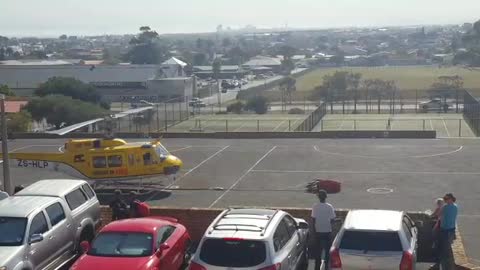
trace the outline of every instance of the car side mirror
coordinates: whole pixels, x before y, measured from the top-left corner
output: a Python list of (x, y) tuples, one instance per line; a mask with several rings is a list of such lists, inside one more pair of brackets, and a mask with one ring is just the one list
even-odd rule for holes
[(301, 221), (301, 222), (298, 223), (298, 228), (301, 229), (309, 229), (309, 224), (306, 222)]
[(89, 242), (87, 241), (82, 241), (80, 244), (81, 249), (83, 253), (86, 253), (90, 251), (91, 247)]
[(30, 236), (29, 241), (28, 243), (30, 244), (37, 243), (43, 241), (43, 239), (44, 239), (42, 234), (34, 234)]
[(170, 248), (170, 246), (166, 243), (162, 243), (159, 247), (155, 253), (156, 256), (159, 257), (163, 254), (164, 251)]

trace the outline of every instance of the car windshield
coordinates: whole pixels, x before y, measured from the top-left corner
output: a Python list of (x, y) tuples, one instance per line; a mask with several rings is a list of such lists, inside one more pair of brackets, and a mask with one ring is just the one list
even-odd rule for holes
[(266, 250), (264, 242), (258, 241), (243, 240), (233, 241), (229, 241), (222, 239), (207, 239), (202, 246), (200, 253), (200, 259), (210, 265), (222, 267), (252, 267), (260, 264), (266, 260)]
[(119, 257), (139, 257), (150, 256), (153, 251), (153, 238), (152, 234), (146, 233), (122, 232), (109, 232), (107, 233), (100, 233), (94, 241), (88, 255), (96, 256)]
[(345, 231), (342, 238), (340, 245), (341, 249), (353, 250), (370, 251), (403, 251), (399, 236), (397, 232), (376, 232), (354, 231)]
[(26, 218), (4, 217), (0, 217), (0, 246), (17, 246), (22, 244), (24, 239), (27, 220)]

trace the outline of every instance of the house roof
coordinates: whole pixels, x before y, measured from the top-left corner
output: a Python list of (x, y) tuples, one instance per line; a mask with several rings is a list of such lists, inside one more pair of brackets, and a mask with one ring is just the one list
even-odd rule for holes
[(154, 77), (160, 67), (157, 65), (116, 65), (112, 66), (106, 65), (99, 65), (92, 69), (89, 65), (53, 66), (39, 66), (35, 65), (25, 66), (8, 66), (0, 65), (0, 82), (8, 86), (12, 89), (30, 89), (37, 88), (40, 84), (45, 82), (52, 77), (72, 77), (86, 83), (97, 82), (145, 82)]
[[(221, 67), (221, 71), (238, 71), (239, 67), (238, 65), (222, 65)], [(208, 72), (213, 70), (212, 66), (194, 66), (193, 69), (195, 71)]]
[(171, 57), (171, 58), (162, 63), (162, 65), (179, 65), (183, 67), (188, 65), (184, 62), (174, 57)]
[(277, 58), (262, 56), (256, 56), (245, 63), (242, 65), (247, 66), (277, 66), (281, 65), (281, 60)]
[(73, 61), (63, 60), (8, 60), (4, 61), (0, 61), (0, 65), (4, 65), (25, 66), (29, 66), (36, 65), (34, 66), (43, 65), (70, 65), (75, 64), (71, 62)]
[(5, 112), (8, 113), (16, 113), (20, 112), (21, 108), (24, 106), (29, 102), (27, 101), (5, 101)]

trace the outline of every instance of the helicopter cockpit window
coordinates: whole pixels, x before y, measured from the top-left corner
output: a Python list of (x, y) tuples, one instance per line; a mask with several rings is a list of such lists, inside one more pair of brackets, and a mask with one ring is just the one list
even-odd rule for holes
[(153, 163), (151, 154), (148, 152), (144, 154), (143, 157), (144, 165), (151, 165)]
[(122, 156), (120, 155), (110, 155), (112, 156), (108, 156), (108, 167), (121, 167), (122, 165)]
[(107, 166), (106, 157), (102, 156), (96, 156), (98, 157), (93, 157), (92, 163), (94, 168), (106, 168)]
[(156, 149), (156, 152), (159, 157), (167, 157), (165, 156), (169, 155), (169, 153), (166, 149), (166, 148), (161, 145), (157, 145), (155, 149)]

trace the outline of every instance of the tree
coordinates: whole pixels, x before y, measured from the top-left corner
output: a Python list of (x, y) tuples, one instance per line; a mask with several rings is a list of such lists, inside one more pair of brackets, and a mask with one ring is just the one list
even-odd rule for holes
[[(367, 92), (367, 98), (368, 96), (369, 92), (371, 97), (372, 96), (376, 97), (377, 101), (377, 113), (380, 113), (381, 109), (381, 103), (382, 99), (390, 95), (396, 90), (396, 86), (394, 81), (387, 81), (379, 79), (368, 79), (364, 81), (363, 80), (363, 85)], [(367, 107), (367, 113), (368, 111), (368, 105)]]
[(109, 104), (104, 101), (99, 93), (93, 85), (86, 84), (79, 80), (73, 78), (65, 77), (52, 77), (38, 87), (35, 91), (35, 95), (42, 97), (49, 95), (62, 95), (72, 97), (72, 98), (88, 102), (99, 105), (106, 109), (109, 109)]
[(13, 49), (11, 47), (7, 47), (5, 53), (6, 57), (9, 58), (13, 57), (14, 53)]
[(7, 128), (9, 132), (29, 132), (32, 121), (32, 118), (29, 112), (23, 110), (17, 113), (11, 114), (8, 117)]
[(222, 42), (222, 46), (225, 48), (230, 47), (232, 44), (232, 42), (230, 38), (227, 37), (223, 39)]
[(193, 57), (193, 65), (196, 66), (201, 66), (206, 64), (207, 62), (207, 58), (205, 54), (203, 53), (196, 53)]
[(6, 85), (0, 85), (0, 94), (4, 94), (6, 96), (15, 96), (15, 93)]
[(213, 77), (218, 83), (219, 76), (220, 78), (221, 68), (222, 64), (220, 59), (215, 59), (213, 63), (212, 64), (212, 69)]
[(280, 89), (283, 91), (281, 92), (286, 94), (282, 95), (289, 98), (289, 104), (293, 103), (292, 102), (292, 96), (294, 91), (296, 91), (296, 79), (290, 76), (286, 76), (288, 77), (283, 78), (281, 82), (280, 83)]
[(129, 51), (125, 56), (125, 60), (129, 61), (134, 64), (158, 64), (166, 58), (166, 53), (164, 49), (156, 43), (159, 36), (157, 32), (152, 30), (147, 26), (143, 26), (139, 28), (141, 33), (134, 37), (130, 41), (130, 45), (132, 46)]
[(6, 56), (5, 53), (5, 49), (2, 47), (0, 47), (0, 61), (1, 61), (5, 60)]
[(348, 74), (347, 75), (347, 83), (350, 91), (353, 91), (354, 107), (354, 112), (352, 113), (356, 114), (357, 112), (358, 93), (358, 89), (360, 84), (362, 75), (359, 73), (350, 73)]
[(106, 48), (104, 49), (103, 50), (103, 58), (104, 64), (111, 65), (115, 65), (119, 63), (121, 63), (120, 62), (119, 58), (115, 57), (115, 56), (112, 52), (112, 51)]
[(294, 54), (295, 54), (296, 50), (296, 49), (290, 46), (285, 45), (285, 46), (280, 47), (279, 51), (277, 52), (283, 56), (282, 64), (282, 68), (283, 70), (286, 74), (290, 74), (291, 72), (295, 67), (295, 66), (292, 59), (291, 59)]
[(255, 113), (259, 114), (263, 114), (267, 113), (268, 109), (268, 101), (266, 97), (262, 96), (253, 96), (247, 101), (246, 108), (247, 110), (251, 110), (255, 111)]
[(238, 46), (236, 46), (228, 51), (227, 53), (227, 57), (231, 58), (233, 63), (238, 64), (236, 65), (241, 65), (248, 57), (247, 53)]
[(34, 120), (39, 121), (46, 119), (47, 123), (54, 125), (58, 130), (63, 125), (70, 125), (81, 122), (105, 116), (108, 112), (97, 105), (79, 100), (76, 100), (66, 96), (51, 95), (51, 96), (33, 98), (23, 109), (27, 111), (31, 114)]
[(428, 92), (430, 98), (435, 98), (439, 97), (442, 99), (445, 104), (448, 98), (455, 98), (457, 103), (456, 109), (458, 113), (458, 105), (459, 93), (463, 88), (463, 78), (457, 75), (454, 76), (441, 76), (437, 78), (437, 80), (433, 83)]
[(43, 51), (32, 51), (28, 56), (28, 58), (35, 59), (46, 59), (48, 58), (45, 52)]
[(345, 56), (343, 54), (339, 54), (339, 55), (332, 56), (330, 59), (331, 64), (332, 63), (335, 63), (337, 66), (341, 66), (344, 62), (345, 60)]

